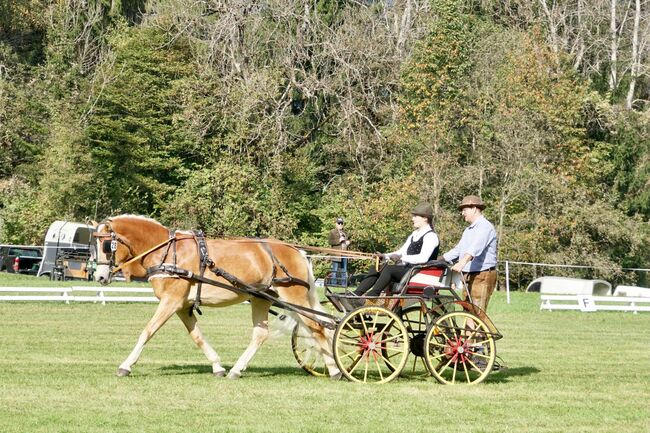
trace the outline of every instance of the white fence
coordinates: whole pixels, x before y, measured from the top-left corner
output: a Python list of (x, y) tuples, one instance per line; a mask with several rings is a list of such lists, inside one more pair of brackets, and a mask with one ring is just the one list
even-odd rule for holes
[[(64, 302), (68, 304), (71, 302), (89, 302), (100, 303), (104, 305), (108, 302), (158, 302), (159, 300), (153, 296), (153, 289), (145, 287), (141, 288), (123, 287), (74, 286), (72, 287), (0, 287), (0, 301), (53, 301)], [(139, 294), (147, 294), (151, 296), (136, 296)]]
[(541, 301), (540, 310), (577, 310), (585, 312), (602, 311), (618, 311), (631, 312), (635, 314), (639, 312), (650, 312), (650, 298), (646, 297), (632, 297), (577, 295), (541, 295)]

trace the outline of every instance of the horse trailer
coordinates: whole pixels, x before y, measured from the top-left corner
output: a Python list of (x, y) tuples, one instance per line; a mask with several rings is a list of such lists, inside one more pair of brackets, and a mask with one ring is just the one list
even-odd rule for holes
[[(92, 234), (95, 230), (95, 226), (67, 221), (55, 221), (49, 228), (46, 235), (43, 248), (43, 258), (37, 275), (55, 279), (78, 278), (87, 279), (80, 275), (87, 274), (86, 263), (91, 257)], [(70, 272), (65, 272), (68, 267)], [(64, 267), (62, 262), (66, 262)], [(76, 270), (80, 272), (72, 272)]]

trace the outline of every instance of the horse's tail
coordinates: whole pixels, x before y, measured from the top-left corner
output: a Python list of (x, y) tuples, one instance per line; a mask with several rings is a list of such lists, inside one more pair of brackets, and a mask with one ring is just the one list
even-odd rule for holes
[[(308, 272), (308, 282), (310, 286), (309, 289), (309, 301), (312, 309), (322, 312), (327, 313), (327, 312), (322, 305), (319, 298), (318, 288), (315, 282), (315, 277), (314, 277), (312, 261), (304, 250), (299, 250), (307, 262)], [(325, 321), (334, 322), (331, 320), (321, 316), (320, 319)]]
[(311, 306), (313, 307), (320, 304), (318, 297), (317, 288), (315, 283), (315, 279), (313, 271), (313, 265), (311, 259), (307, 255), (306, 251), (302, 250), (299, 250), (305, 261), (308, 273), (308, 279), (307, 281), (309, 285), (308, 291), (309, 301)]
[[(301, 323), (296, 312), (284, 311), (277, 315), (276, 319), (272, 321), (270, 328), (274, 329), (272, 330), (271, 337), (276, 337), (291, 334), (295, 326)], [(302, 250), (298, 250), (304, 260), (308, 275), (307, 282), (310, 287), (307, 287), (308, 293), (308, 300), (310, 308), (320, 310), (322, 308), (313, 308), (316, 306), (320, 306), (313, 271), (312, 261), (308, 258), (306, 252)]]

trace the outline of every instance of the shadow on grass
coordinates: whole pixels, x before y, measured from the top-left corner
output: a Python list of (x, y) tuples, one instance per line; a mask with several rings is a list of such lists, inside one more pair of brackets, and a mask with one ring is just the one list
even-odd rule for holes
[[(295, 367), (259, 367), (249, 366), (244, 373), (243, 371), (243, 376), (269, 377), (272, 376), (310, 376), (306, 372), (297, 366)], [(159, 369), (163, 375), (179, 375), (202, 374), (211, 374), (212, 370), (211, 366), (206, 364), (185, 364), (181, 365), (175, 364), (176, 365), (164, 366)], [(223, 365), (227, 372), (230, 370), (231, 366)]]
[(484, 383), (505, 383), (509, 382), (511, 378), (522, 376), (528, 376), (536, 374), (540, 372), (538, 368), (534, 367), (522, 366), (524, 367), (506, 368), (497, 372), (493, 372), (485, 379)]

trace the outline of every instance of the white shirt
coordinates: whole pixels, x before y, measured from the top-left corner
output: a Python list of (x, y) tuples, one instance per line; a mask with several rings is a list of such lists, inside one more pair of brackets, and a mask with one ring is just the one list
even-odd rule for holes
[[(422, 264), (427, 262), (435, 249), (439, 244), (439, 238), (429, 225), (424, 225), (424, 226), (412, 232), (407, 239), (401, 248), (394, 252), (385, 254), (385, 258), (393, 254), (401, 254), (401, 262), (409, 264)], [(424, 236), (422, 248), (419, 254), (411, 255), (407, 255), (407, 250), (411, 242), (418, 242), (422, 236)]]

